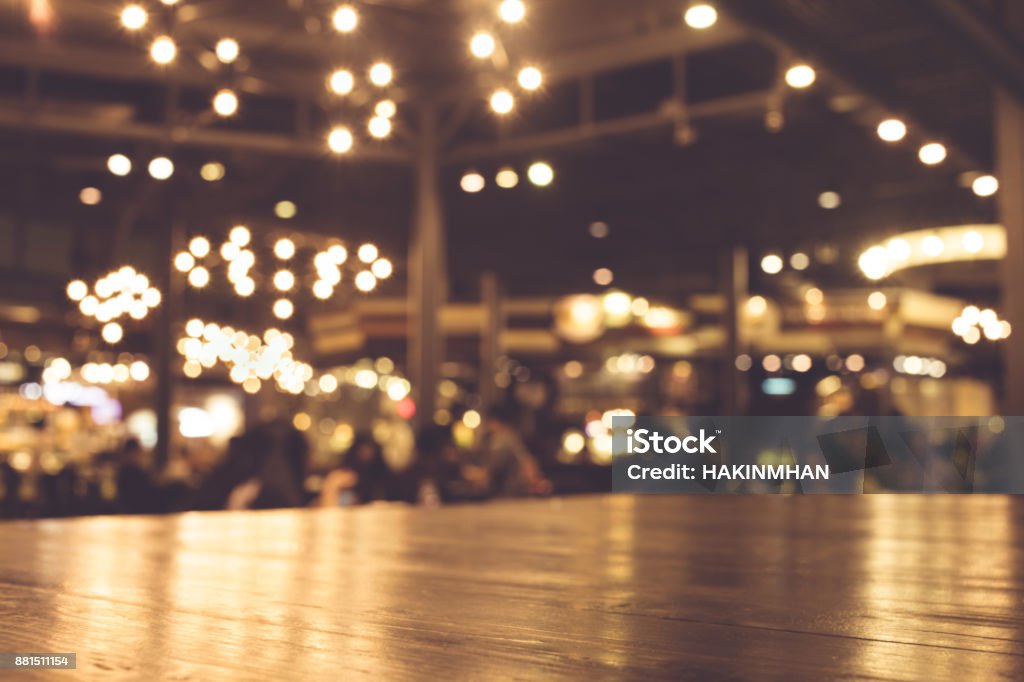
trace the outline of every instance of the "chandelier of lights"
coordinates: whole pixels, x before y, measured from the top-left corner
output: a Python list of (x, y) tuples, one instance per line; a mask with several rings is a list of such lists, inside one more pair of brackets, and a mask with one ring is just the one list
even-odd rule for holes
[(259, 291), (270, 293), (275, 299), (272, 305), (273, 316), (281, 320), (291, 319), (295, 310), (294, 299), (306, 292), (317, 300), (326, 301), (333, 297), (343, 280), (350, 279), (358, 292), (368, 293), (376, 289), (380, 281), (390, 278), (394, 269), (391, 260), (381, 256), (378, 247), (370, 243), (361, 244), (351, 258), (344, 241), (332, 239), (316, 240), (308, 236), (281, 236), (272, 239), (269, 254), (258, 254), (251, 231), (244, 225), (235, 225), (216, 251), (206, 236), (193, 236), (187, 248), (173, 256), (174, 269), (186, 276), (188, 284), (196, 289), (205, 289), (211, 282), (211, 268), (222, 266), (227, 280), (238, 297), (249, 298)]
[(183, 372), (189, 378), (198, 378), (205, 369), (211, 369), (220, 364), (224, 365), (231, 380), (248, 393), (258, 393), (264, 382), (275, 381), (278, 390), (296, 395), (302, 393), (314, 375), (313, 366), (295, 359), (292, 352), (295, 342), (292, 334), (269, 328), (262, 337), (240, 330), (195, 318), (185, 324), (185, 335), (178, 340), (177, 350), (184, 359)]
[(81, 313), (103, 324), (101, 334), (106, 343), (115, 344), (122, 339), (124, 331), (119, 319), (126, 317), (136, 321), (144, 320), (152, 309), (160, 305), (162, 298), (161, 292), (150, 284), (150, 279), (130, 266), (125, 266), (100, 277), (91, 288), (85, 281), (78, 279), (73, 280), (67, 284), (67, 295), (72, 301), (77, 302)]
[[(333, 122), (325, 138), (326, 146), (334, 154), (347, 154), (356, 145), (356, 138), (349, 124), (341, 121), (342, 110), (367, 116), (366, 130), (370, 137), (380, 140), (390, 137), (398, 109), (395, 99), (388, 94), (394, 83), (394, 70), (390, 63), (380, 60), (364, 64), (351, 63), (328, 65), (325, 81), (325, 97), (320, 104)], [(125, 6), (120, 14), (120, 24), (126, 31), (147, 36), (149, 58), (160, 67), (171, 68), (183, 48), (174, 37), (174, 27), (186, 19), (190, 12), (189, 3), (176, 0), (160, 0), (161, 8), (147, 8), (147, 3), (137, 2)], [(218, 117), (229, 118), (239, 114), (243, 104), (233, 84), (248, 67), (248, 60), (244, 58), (241, 45), (234, 37), (224, 36), (212, 45), (199, 46), (194, 56), (202, 64), (217, 73), (222, 85), (211, 97), (211, 109)], [(319, 26), (325, 19), (342, 40), (357, 30), (362, 20), (356, 4), (337, 5), (326, 17), (316, 9), (308, 10), (303, 3), (297, 5), (306, 26)]]

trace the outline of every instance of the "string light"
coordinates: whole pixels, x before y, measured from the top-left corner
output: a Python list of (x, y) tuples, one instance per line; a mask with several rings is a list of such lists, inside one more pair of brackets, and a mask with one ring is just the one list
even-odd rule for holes
[(67, 287), (67, 296), (71, 301), (78, 302), (85, 298), (89, 290), (88, 286), (83, 280), (72, 280)]
[(552, 184), (554, 177), (554, 170), (547, 162), (539, 161), (532, 164), (528, 169), (527, 175), (532, 184), (538, 187), (546, 187)]
[(697, 3), (689, 7), (684, 14), (684, 22), (691, 28), (698, 30), (704, 30), (714, 26), (718, 18), (718, 13), (714, 7), (706, 3)]
[(120, 15), (120, 20), (123, 27), (129, 30), (135, 31), (144, 27), (148, 21), (148, 14), (145, 9), (140, 6), (135, 4), (125, 6)]
[(335, 10), (332, 20), (334, 27), (338, 32), (345, 33), (349, 33), (353, 31), (357, 28), (359, 20), (359, 15), (355, 8), (350, 5), (342, 5)]
[(155, 158), (150, 161), (148, 168), (149, 173), (153, 178), (161, 181), (169, 179), (174, 174), (174, 164), (169, 158), (160, 156)]
[(174, 263), (175, 269), (182, 273), (189, 272), (195, 265), (195, 259), (189, 252), (181, 252), (175, 256)]
[(519, 23), (525, 18), (526, 10), (525, 3), (521, 0), (503, 0), (499, 6), (498, 11), (499, 18), (504, 22), (510, 24), (515, 24)]
[(278, 299), (273, 306), (273, 314), (279, 319), (285, 320), (291, 318), (294, 313), (294, 306), (290, 300), (286, 299)]
[(767, 274), (772, 275), (780, 273), (784, 266), (783, 258), (776, 254), (768, 254), (761, 259), (761, 270)]
[(220, 162), (208, 162), (203, 165), (200, 170), (200, 175), (202, 179), (208, 182), (215, 182), (224, 178), (225, 174), (225, 168)]
[(360, 261), (368, 264), (373, 262), (379, 257), (379, 251), (377, 247), (369, 242), (359, 247), (357, 254)]
[(609, 268), (600, 268), (595, 270), (592, 277), (596, 285), (603, 286), (610, 286), (614, 281), (614, 274)]
[(274, 210), (276, 216), (284, 220), (289, 220), (295, 217), (297, 213), (297, 206), (293, 201), (283, 200), (276, 203)]
[(816, 72), (812, 67), (806, 64), (797, 64), (789, 68), (785, 75), (785, 81), (791, 88), (798, 89), (805, 89), (813, 85), (816, 79)]
[(331, 75), (329, 79), (329, 87), (331, 91), (338, 95), (348, 95), (353, 91), (355, 84), (355, 80), (352, 72), (346, 69), (337, 69)]
[(189, 252), (197, 258), (203, 258), (210, 253), (211, 248), (209, 240), (201, 236), (197, 236), (190, 241), (189, 246)]
[(339, 126), (332, 129), (328, 137), (328, 145), (331, 151), (337, 154), (343, 154), (348, 152), (352, 149), (354, 142), (352, 134), (348, 128)]
[(378, 62), (371, 67), (369, 73), (369, 77), (372, 84), (379, 87), (384, 87), (390, 84), (393, 79), (393, 69), (389, 64), (382, 62)]
[(920, 149), (918, 154), (920, 161), (926, 165), (937, 165), (943, 162), (947, 156), (947, 150), (943, 144), (935, 142), (923, 145)]
[(90, 206), (98, 205), (102, 199), (102, 193), (98, 188), (92, 187), (87, 187), (80, 190), (79, 198), (82, 204)]
[(375, 112), (376, 116), (391, 119), (397, 114), (397, 106), (393, 100), (382, 100), (375, 105)]
[(248, 245), (251, 239), (251, 234), (248, 228), (242, 225), (234, 226), (229, 234), (230, 241), (240, 247)]
[(208, 270), (202, 266), (196, 266), (188, 273), (188, 281), (194, 288), (204, 288), (210, 283), (210, 275)]
[(363, 292), (367, 292), (371, 291), (376, 287), (377, 279), (370, 271), (362, 271), (356, 275), (355, 282), (357, 289)]
[(975, 195), (979, 197), (989, 197), (994, 195), (999, 189), (999, 183), (997, 178), (991, 175), (983, 175), (976, 178), (972, 183), (972, 190)]
[(128, 175), (132, 169), (132, 162), (128, 157), (119, 153), (110, 156), (107, 161), (107, 168), (113, 175), (123, 177)]
[(294, 287), (295, 281), (294, 275), (288, 270), (279, 270), (274, 276), (273, 281), (275, 288), (280, 291), (289, 291)]
[(152, 43), (150, 49), (150, 55), (154, 62), (161, 65), (167, 65), (175, 60), (177, 53), (177, 47), (174, 41), (168, 36), (164, 35), (156, 38)]
[(386, 279), (390, 277), (393, 271), (393, 264), (387, 259), (382, 258), (375, 261), (371, 267), (371, 271), (374, 276), (379, 279)]
[(389, 136), (392, 131), (392, 124), (390, 119), (379, 116), (375, 116), (368, 122), (368, 129), (371, 136), (377, 139), (383, 139)]
[(500, 115), (505, 115), (509, 113), (513, 110), (515, 103), (514, 97), (509, 90), (502, 88), (494, 92), (490, 99), (490, 105), (493, 111)]
[(481, 31), (474, 34), (471, 38), (469, 46), (471, 54), (478, 59), (486, 59), (491, 57), (494, 53), (496, 49), (496, 42), (493, 36), (489, 33)]
[(473, 171), (464, 174), (460, 182), (460, 186), (463, 191), (467, 193), (477, 193), (483, 190), (486, 185), (486, 180), (480, 173)]
[(274, 246), (274, 252), (276, 257), (282, 260), (289, 260), (295, 255), (296, 249), (295, 244), (291, 239), (284, 238), (277, 240)]
[(516, 187), (519, 182), (519, 177), (517, 172), (508, 166), (499, 170), (495, 177), (495, 181), (498, 186), (503, 189), (511, 189)]
[(907, 132), (907, 128), (904, 122), (895, 118), (892, 118), (881, 121), (877, 128), (877, 133), (880, 139), (886, 142), (895, 143), (903, 140), (906, 136)]
[(228, 117), (232, 116), (237, 112), (239, 104), (238, 98), (235, 92), (229, 89), (223, 89), (218, 91), (213, 99), (213, 107), (215, 112), (222, 117)]
[(121, 341), (123, 337), (123, 328), (118, 322), (109, 322), (103, 326), (101, 334), (105, 342), (111, 344), (115, 344)]
[(222, 38), (217, 43), (215, 47), (215, 53), (219, 61), (225, 64), (230, 64), (236, 61), (240, 54), (240, 48), (238, 42), (231, 38)]
[(537, 67), (529, 66), (520, 70), (518, 77), (518, 84), (525, 90), (530, 91), (534, 91), (540, 88), (543, 83), (543, 76), (541, 72)]

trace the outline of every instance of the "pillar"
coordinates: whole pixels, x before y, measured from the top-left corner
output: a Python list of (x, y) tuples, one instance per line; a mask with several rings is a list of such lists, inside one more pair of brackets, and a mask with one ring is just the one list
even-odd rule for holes
[(439, 173), (439, 124), (437, 106), (429, 103), (420, 108), (419, 133), (415, 164), (415, 197), (410, 253), (408, 354), (416, 406), (418, 423), (430, 423), (435, 411), (440, 370), (444, 354), (444, 337), (440, 322), (440, 316), (446, 297), (445, 241)]

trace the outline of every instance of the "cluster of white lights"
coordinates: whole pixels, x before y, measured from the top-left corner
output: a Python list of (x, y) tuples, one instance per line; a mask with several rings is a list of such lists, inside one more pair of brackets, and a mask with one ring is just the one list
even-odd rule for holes
[(880, 280), (900, 270), (923, 265), (982, 260), (1000, 260), (1006, 256), (1006, 230), (1000, 225), (964, 225), (916, 231), (895, 236), (882, 243), (871, 246), (860, 255), (858, 264), (863, 274), (871, 280)]
[(128, 265), (109, 273), (95, 282), (91, 294), (88, 284), (80, 279), (72, 280), (67, 286), (67, 295), (73, 301), (77, 302), (81, 313), (96, 320), (104, 325), (101, 333), (105, 342), (112, 344), (118, 343), (123, 337), (123, 327), (116, 320), (126, 315), (135, 320), (144, 320), (151, 310), (160, 305), (162, 297), (159, 290), (151, 286), (148, 277)]
[(626, 353), (619, 355), (610, 357), (606, 360), (605, 367), (609, 373), (617, 375), (632, 375), (649, 374), (654, 371), (656, 364), (654, 358), (648, 355), (641, 355), (630, 353)]
[[(98, 385), (129, 383), (129, 381), (140, 382), (146, 381), (150, 375), (150, 367), (144, 359), (135, 359), (128, 355), (126, 360), (120, 361), (115, 364), (88, 362), (77, 371), (81, 382)], [(75, 370), (67, 359), (59, 357), (49, 360), (42, 374), (42, 380), (45, 385), (60, 384), (70, 381), (75, 374)]]
[[(388, 137), (392, 131), (396, 107), (393, 100), (381, 100), (375, 104), (373, 114), (368, 123), (368, 132), (373, 138), (382, 139)], [(179, 48), (173, 36), (158, 32), (150, 41), (148, 50), (151, 61), (161, 66), (170, 66), (178, 58)], [(353, 33), (359, 26), (360, 18), (357, 8), (349, 3), (336, 6), (330, 17), (334, 29), (341, 34)], [(217, 90), (211, 101), (212, 109), (219, 117), (232, 117), (239, 111), (240, 99), (236, 90), (227, 87)], [(141, 4), (133, 3), (124, 7), (120, 14), (120, 23), (125, 30), (136, 32), (143, 30), (150, 22), (149, 12)], [(356, 78), (350, 70), (339, 67), (328, 76), (328, 89), (337, 96), (349, 96), (356, 88)], [(241, 57), (241, 47), (235, 38), (223, 37), (217, 41), (212, 54), (221, 65), (233, 65)], [(354, 138), (348, 127), (338, 125), (330, 130), (327, 139), (328, 148), (335, 154), (344, 154), (351, 150), (354, 144)], [(388, 62), (378, 61), (369, 66), (366, 79), (374, 88), (386, 88), (394, 81), (394, 70)], [(177, 5), (177, 0), (160, 0), (167, 6)]]
[(224, 365), (231, 380), (242, 387), (247, 393), (256, 394), (265, 382), (273, 380), (281, 391), (297, 395), (303, 392), (307, 382), (313, 378), (313, 369), (310, 365), (296, 360), (293, 355), (294, 339), (290, 334), (274, 329), (267, 330), (261, 337), (228, 327), (224, 327), (195, 318), (186, 323), (184, 336), (179, 339), (177, 346), (178, 353), (185, 358), (183, 373), (190, 378), (198, 378), (205, 369), (213, 369), (219, 362)]
[[(548, 162), (538, 161), (530, 165), (527, 170), (527, 177), (533, 186), (546, 187), (552, 184), (555, 176), (554, 170)], [(460, 187), (464, 192), (472, 194), (481, 192), (486, 188), (487, 180), (479, 171), (471, 170), (464, 173), (460, 182)], [(495, 184), (501, 189), (512, 189), (518, 186), (520, 182), (519, 173), (513, 167), (507, 166), (499, 169), (495, 175)]]
[(379, 389), (391, 400), (397, 402), (404, 400), (410, 395), (412, 387), (408, 380), (394, 373), (394, 363), (388, 358), (380, 358), (375, 362), (365, 357), (354, 365), (341, 368), (322, 374), (316, 383), (317, 390), (323, 394), (331, 394), (340, 388), (342, 384), (365, 390)]
[[(770, 253), (761, 258), (760, 265), (761, 269), (765, 274), (774, 275), (781, 273), (785, 267), (785, 262), (781, 254), (775, 253)], [(803, 271), (808, 269), (811, 264), (811, 258), (806, 252), (798, 251), (790, 255), (789, 264), (792, 269), (798, 271)]]
[[(500, 53), (504, 56), (502, 43), (492, 30), (481, 29), (472, 34), (468, 42), (468, 49), (471, 56), (478, 60), (490, 60), (492, 64), (497, 62), (494, 57)], [(497, 18), (501, 24), (512, 26), (522, 23), (527, 14), (527, 8), (523, 0), (502, 0), (497, 6)], [(515, 81), (521, 89), (527, 92), (537, 92), (545, 83), (543, 73), (537, 65), (525, 64), (519, 68)], [(514, 110), (516, 102), (515, 96), (510, 88), (502, 86), (494, 89), (489, 97), (489, 103), (493, 112), (501, 116), (507, 115)]]
[(938, 379), (944, 377), (947, 372), (947, 367), (946, 363), (939, 359), (915, 356), (906, 356), (900, 355), (895, 358), (893, 362), (893, 368), (897, 373), (916, 376), (927, 376)]
[(990, 341), (997, 341), (1009, 338), (1012, 332), (1011, 324), (1007, 321), (1001, 320), (993, 309), (983, 309), (972, 305), (964, 308), (960, 316), (955, 319), (952, 324), (952, 331), (968, 345), (976, 345), (983, 337)]
[[(147, 165), (148, 174), (154, 179), (162, 181), (170, 179), (175, 171), (175, 165), (171, 159), (164, 156), (158, 156), (151, 159)], [(120, 177), (125, 177), (131, 174), (134, 168), (134, 164), (131, 158), (122, 153), (116, 153), (109, 156), (106, 163), (106, 167), (111, 174)], [(209, 182), (215, 182), (223, 179), (226, 173), (225, 167), (217, 161), (211, 161), (204, 164), (200, 170), (200, 177)], [(99, 189), (89, 187), (82, 190), (80, 197), (82, 203), (89, 205), (98, 204), (102, 197)]]
[[(243, 225), (233, 227), (218, 251), (221, 260), (227, 264), (227, 278), (238, 296), (246, 298), (256, 293), (257, 282), (251, 273), (257, 264), (256, 254), (251, 247), (252, 237), (251, 231)], [(285, 320), (292, 318), (295, 312), (295, 304), (290, 298), (299, 288), (299, 278), (287, 265), (297, 259), (299, 249), (294, 240), (288, 237), (280, 237), (273, 243), (273, 256), (278, 262), (274, 271), (267, 279), (276, 298), (272, 306), (272, 312), (278, 319)], [(335, 289), (342, 280), (342, 266), (349, 262), (349, 252), (342, 243), (334, 243), (314, 253), (312, 263), (316, 278), (309, 287), (311, 292), (318, 300), (328, 300), (334, 295)], [(366, 293), (374, 290), (380, 281), (392, 277), (394, 266), (390, 260), (382, 257), (376, 245), (365, 243), (356, 250), (357, 262), (363, 268), (354, 274), (353, 283), (357, 290)], [(187, 275), (190, 286), (202, 289), (210, 283), (210, 271), (202, 262), (213, 252), (210, 242), (206, 237), (198, 236), (191, 240), (188, 249), (177, 254), (174, 259), (175, 269)]]

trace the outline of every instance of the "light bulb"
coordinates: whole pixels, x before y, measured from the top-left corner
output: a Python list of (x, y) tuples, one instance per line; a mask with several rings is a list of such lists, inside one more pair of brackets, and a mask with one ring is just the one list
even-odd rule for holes
[(494, 54), (496, 47), (496, 42), (493, 36), (486, 32), (481, 31), (473, 35), (470, 41), (470, 51), (473, 56), (479, 59), (485, 59), (490, 57)]
[(503, 0), (499, 6), (498, 13), (501, 20), (506, 23), (513, 24), (519, 23), (524, 19), (526, 12), (525, 3), (521, 0)]
[(518, 78), (518, 84), (525, 90), (530, 91), (534, 91), (540, 88), (543, 83), (543, 76), (541, 72), (538, 68), (532, 66), (528, 66), (519, 71)]
[(229, 117), (233, 115), (237, 112), (239, 104), (238, 98), (235, 92), (229, 89), (219, 90), (213, 99), (213, 107), (216, 113), (223, 117)]
[(689, 7), (684, 14), (684, 22), (691, 28), (698, 30), (704, 30), (713, 26), (717, 21), (718, 15), (716, 9), (712, 6), (706, 3), (697, 3)]
[(354, 90), (355, 82), (352, 72), (346, 69), (337, 69), (331, 75), (329, 81), (329, 87), (332, 92), (339, 95), (348, 95)]
[(351, 132), (346, 127), (336, 127), (330, 131), (328, 138), (328, 145), (331, 151), (337, 154), (343, 154), (349, 152), (352, 148), (354, 143), (354, 139)]
[(788, 69), (785, 75), (785, 81), (791, 88), (798, 89), (804, 89), (809, 87), (816, 81), (816, 74), (814, 69), (810, 66), (806, 64), (799, 64), (793, 66)]
[(387, 118), (379, 116), (375, 116), (368, 122), (368, 129), (371, 135), (372, 136), (377, 139), (383, 139), (389, 136), (392, 131), (392, 122)]
[(397, 106), (393, 100), (381, 100), (375, 107), (375, 112), (376, 116), (389, 119), (394, 117), (397, 112)]
[(358, 25), (359, 19), (358, 13), (354, 7), (350, 5), (342, 5), (335, 10), (332, 20), (334, 26), (336, 30), (342, 33), (348, 33), (354, 31)]
[(389, 64), (382, 62), (377, 62), (370, 68), (369, 75), (370, 80), (375, 86), (384, 87), (390, 84), (393, 79), (393, 69)]
[(138, 5), (132, 4), (127, 6), (121, 11), (120, 20), (123, 27), (132, 31), (140, 29), (148, 22), (148, 15), (145, 9)]
[(172, 161), (166, 157), (156, 157), (149, 162), (148, 170), (151, 176), (155, 179), (163, 181), (168, 179), (174, 174), (174, 165)]
[(129, 174), (132, 169), (132, 162), (128, 157), (122, 154), (112, 154), (107, 161), (107, 168), (114, 175), (123, 177)]
[(288, 260), (292, 258), (296, 251), (295, 243), (291, 239), (283, 238), (275, 242), (274, 252), (277, 257), (282, 260)]
[(907, 132), (907, 128), (904, 122), (898, 119), (890, 118), (880, 122), (877, 128), (877, 133), (880, 139), (886, 142), (893, 143), (901, 141), (906, 137)]
[(542, 187), (548, 186), (553, 182), (554, 176), (554, 172), (551, 166), (545, 162), (536, 162), (528, 168), (528, 177), (535, 186)]
[(215, 52), (217, 57), (223, 64), (230, 64), (237, 60), (240, 54), (240, 48), (238, 42), (230, 38), (223, 38), (216, 43)]
[(152, 43), (150, 49), (150, 55), (154, 62), (162, 65), (166, 65), (172, 62), (176, 58), (177, 50), (176, 43), (167, 35), (157, 37)]
[(511, 92), (506, 89), (499, 89), (493, 93), (490, 99), (490, 105), (493, 111), (501, 116), (509, 113), (513, 110), (515, 103), (514, 97)]
[(278, 299), (273, 306), (273, 312), (276, 317), (283, 320), (291, 318), (294, 313), (294, 306), (290, 300), (286, 299)]

